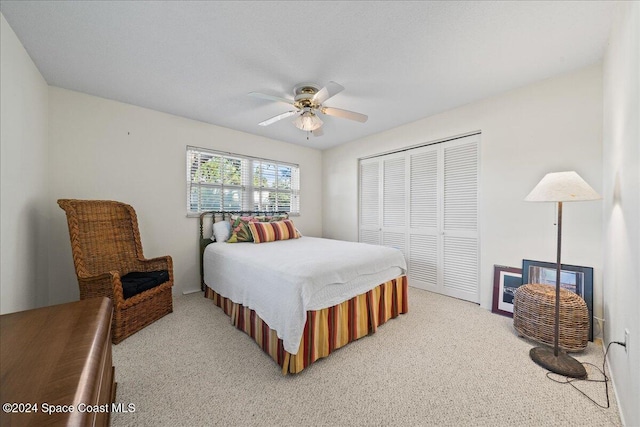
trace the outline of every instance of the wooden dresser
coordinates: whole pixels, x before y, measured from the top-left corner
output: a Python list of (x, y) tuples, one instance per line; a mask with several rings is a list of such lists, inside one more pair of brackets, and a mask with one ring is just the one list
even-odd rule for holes
[(94, 298), (81, 301), (20, 312), (0, 316), (0, 367), (1, 371), (0, 402), (4, 406), (0, 416), (0, 426), (108, 426), (111, 404), (115, 398), (114, 369), (112, 365), (111, 332), (112, 302), (107, 298)]

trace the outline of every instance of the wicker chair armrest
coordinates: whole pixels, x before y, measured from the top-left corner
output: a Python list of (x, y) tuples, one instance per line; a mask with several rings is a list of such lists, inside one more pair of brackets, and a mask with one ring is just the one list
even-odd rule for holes
[(161, 270), (168, 270), (171, 282), (173, 282), (173, 267), (172, 260), (171, 256), (164, 256), (148, 259), (139, 259), (138, 262), (137, 271), (141, 271), (145, 272)]
[(80, 291), (80, 300), (84, 299), (104, 296), (110, 298), (114, 304), (114, 306), (124, 303), (122, 284), (120, 278), (120, 273), (117, 271), (111, 271), (98, 275), (91, 276), (87, 275), (79, 275), (78, 279)]

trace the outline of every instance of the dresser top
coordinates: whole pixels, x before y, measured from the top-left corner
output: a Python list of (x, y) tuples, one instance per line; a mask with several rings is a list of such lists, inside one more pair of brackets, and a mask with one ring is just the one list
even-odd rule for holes
[[(109, 331), (111, 326), (112, 304), (109, 298), (93, 298), (76, 302), (34, 309), (0, 316), (0, 366), (1, 372), (0, 399), (2, 403), (24, 403), (37, 404), (37, 412), (19, 414), (2, 411), (0, 415), (0, 425), (85, 425), (88, 418), (96, 415), (76, 410), (79, 404), (94, 405), (98, 402), (99, 377), (104, 351), (110, 351)], [(73, 405), (75, 410), (51, 415), (42, 412), (44, 403), (48, 405)]]

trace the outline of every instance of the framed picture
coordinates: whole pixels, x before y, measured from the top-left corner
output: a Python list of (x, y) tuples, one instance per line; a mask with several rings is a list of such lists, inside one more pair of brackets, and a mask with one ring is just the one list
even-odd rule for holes
[[(576, 293), (584, 299), (588, 308), (590, 321), (589, 334), (589, 341), (593, 341), (593, 268), (563, 264), (561, 264), (560, 283), (561, 288)], [(556, 270), (557, 264), (548, 262), (535, 261), (523, 259), (522, 274), (523, 283), (533, 283), (546, 284), (555, 286), (556, 282)]]
[(513, 301), (516, 289), (522, 285), (522, 270), (518, 268), (494, 265), (494, 278), (493, 301), (493, 305), (492, 312), (511, 317), (513, 317)]

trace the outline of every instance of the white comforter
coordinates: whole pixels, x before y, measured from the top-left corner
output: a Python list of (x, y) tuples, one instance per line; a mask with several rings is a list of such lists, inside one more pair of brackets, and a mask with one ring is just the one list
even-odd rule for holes
[[(214, 243), (207, 246), (204, 256), (204, 283), (223, 296), (252, 309), (283, 339), (284, 349), (292, 354), (297, 354), (305, 323), (307, 310), (315, 310), (331, 306), (365, 292), (385, 281), (406, 273), (406, 263), (402, 252), (392, 248), (359, 243), (309, 237), (260, 244), (250, 243)], [(324, 303), (317, 297), (323, 296)]]

